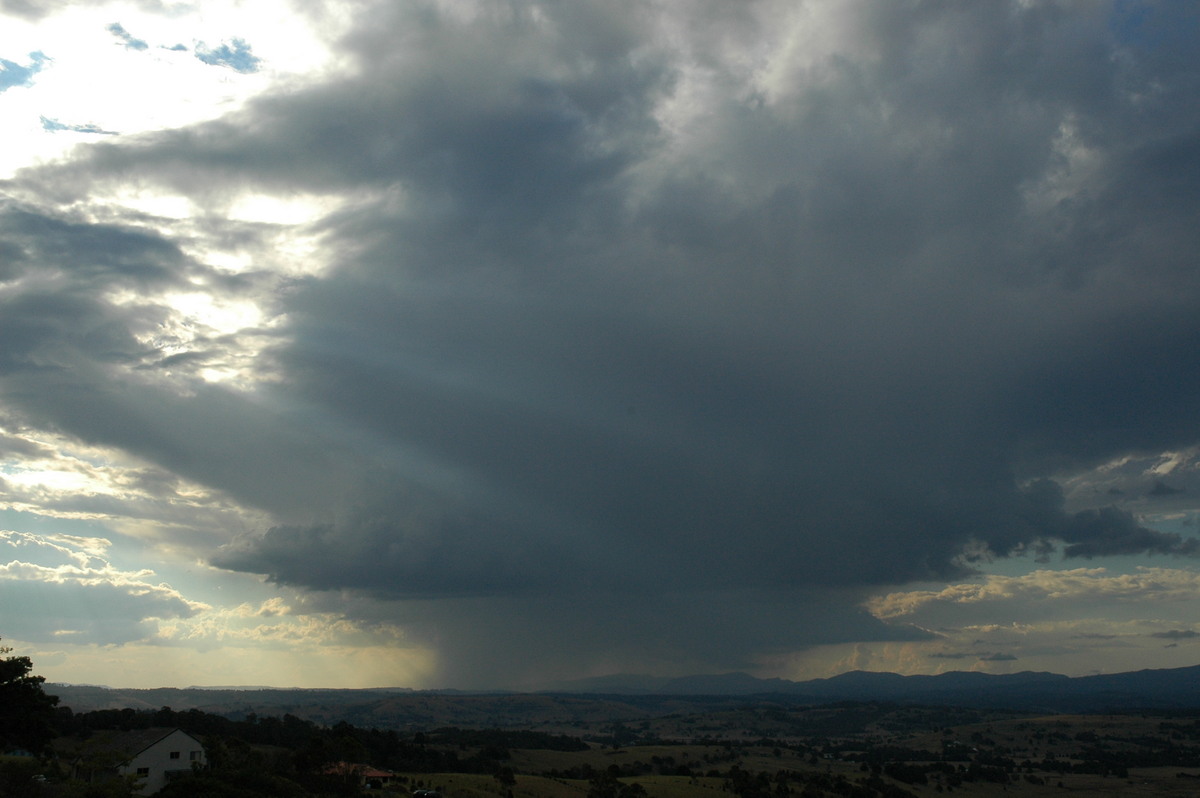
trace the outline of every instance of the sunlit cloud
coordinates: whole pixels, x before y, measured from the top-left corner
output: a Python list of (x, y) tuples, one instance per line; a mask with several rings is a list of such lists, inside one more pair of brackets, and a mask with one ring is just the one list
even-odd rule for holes
[(1103, 600), (1134, 601), (1200, 601), (1200, 573), (1188, 570), (1140, 566), (1132, 573), (1110, 573), (1106, 568), (1083, 568), (1063, 570), (1039, 570), (1020, 576), (987, 575), (977, 582), (951, 585), (939, 590), (897, 592), (869, 599), (864, 606), (877, 617), (890, 620), (917, 614), (931, 605), (963, 605), (1012, 602), (1052, 602)]
[[(244, 686), (361, 688), (399, 686), (436, 687), (437, 659), (429, 651), (392, 646), (325, 646), (299, 645), (299, 651), (288, 647), (266, 647), (256, 644), (203, 647), (128, 643), (119, 647), (88, 647), (61, 638), (43, 643), (15, 641), (6, 636), (5, 642), (19, 644), (22, 655), (31, 656), (50, 682), (148, 687), (167, 686)], [(188, 681), (180, 681), (181, 674), (197, 677)]]
[[(319, 27), (294, 12), (287, 0), (271, 0), (256, 5), (254, 14), (246, 14), (235, 0), (174, 5), (165, 13), (147, 13), (147, 6), (130, 3), (70, 4), (35, 21), (7, 16), (0, 32), (0, 59), (18, 54), (32, 40), (43, 48), (31, 66), (17, 65), (3, 73), (18, 76), (17, 85), (36, 85), (36, 92), (7, 92), (0, 96), (0, 109), (11, 124), (0, 164), (0, 177), (32, 162), (65, 156), (74, 145), (96, 140), (105, 130), (130, 135), (199, 121), (236, 108), (277, 81), (332, 68), (336, 61), (328, 45), (345, 21), (339, 14), (325, 14)], [(40, 136), (30, 121), (34, 113), (57, 120), (75, 131), (78, 135)]]
[[(32, 641), (65, 640), (104, 645), (122, 644), (156, 637), (158, 621), (171, 618), (187, 618), (212, 608), (207, 604), (186, 598), (182, 593), (164, 582), (156, 581), (152, 569), (120, 569), (107, 559), (108, 541), (64, 535), (43, 536), (3, 530), (0, 534), (0, 600), (6, 608), (5, 632), (13, 638)], [(24, 558), (5, 561), (6, 549)]]

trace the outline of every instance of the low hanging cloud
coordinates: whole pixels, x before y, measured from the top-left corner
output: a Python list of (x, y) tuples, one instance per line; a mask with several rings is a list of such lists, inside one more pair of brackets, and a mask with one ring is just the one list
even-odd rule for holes
[[(672, 4), (427, 4), (373, 6), (337, 45), (343, 69), (258, 99), (216, 121), (90, 145), (62, 163), (27, 170), (2, 188), (23, 198), (4, 207), (0, 232), (26, 274), (53, 263), (67, 290), (21, 283), (3, 299), (0, 401), (21, 419), (141, 455), (272, 517), (270, 525), (209, 553), (211, 563), (331, 597), (360, 595), (439, 646), (458, 679), (478, 683), (496, 660), (514, 682), (542, 667), (565, 672), (609, 650), (725, 666), (830, 640), (833, 627), (865, 641), (922, 635), (887, 623), (923, 606), (986, 601), (993, 595), (1119, 589), (1097, 571), (1037, 572), (1024, 581), (965, 583), (983, 559), (1061, 548), (1065, 558), (1196, 554), (1196, 540), (1152, 529), (1106, 494), (1091, 507), (1069, 506), (1059, 480), (1128, 454), (1195, 447), (1200, 426), (1196, 252), (1197, 50), (1167, 33), (1192, 19), (1185, 6), (979, 4), (968, 7), (859, 3), (753, 3), (682, 13)], [(219, 209), (244, 192), (325, 197), (337, 208), (302, 230), (320, 240), (306, 277), (223, 273), (204, 258), (235, 251), (246, 229), (217, 217), (191, 238), (128, 218), (78, 220), (65, 210), (136, 181)], [(259, 301), (273, 325), (225, 337), (156, 343), (172, 286), (197, 285)], [(181, 367), (223, 348), (251, 350), (252, 389), (203, 382)], [(243, 72), (258, 66), (248, 44), (238, 41), (196, 55)], [(958, 582), (945, 593), (896, 593), (858, 610), (868, 592), (921, 580)], [(1154, 592), (1135, 575), (1131, 593)]]
[(1000, 652), (935, 652), (928, 655), (931, 659), (937, 659), (960, 660), (971, 659), (980, 662), (1011, 662), (1019, 659), (1016, 655)]
[(1150, 636), (1155, 638), (1173, 640), (1177, 641), (1179, 640), (1200, 638), (1200, 632), (1193, 630), (1167, 630), (1169, 631), (1153, 633)]

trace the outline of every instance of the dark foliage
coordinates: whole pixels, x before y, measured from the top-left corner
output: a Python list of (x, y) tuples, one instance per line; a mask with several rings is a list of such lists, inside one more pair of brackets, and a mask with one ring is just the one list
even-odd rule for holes
[(495, 774), (509, 757), (510, 748), (574, 751), (586, 750), (588, 745), (578, 738), (523, 730), (467, 730), (449, 727), (403, 737), (397, 731), (359, 728), (343, 721), (328, 728), (286, 713), (282, 718), (249, 715), (240, 721), (194, 709), (179, 712), (166, 707), (155, 711), (126, 709), (74, 713), (69, 709), (59, 710), (55, 723), (62, 734), (85, 738), (97, 730), (175, 727), (208, 742), (212, 764), (217, 767), (246, 765), (245, 745), (274, 747), (289, 750), (294, 771), (299, 774), (320, 774), (328, 764), (340, 761), (369, 762), (378, 767), (417, 773), (448, 772)]
[(54, 707), (58, 701), (57, 697), (46, 694), (43, 689), (44, 677), (31, 674), (32, 662), (28, 657), (5, 656), (12, 650), (6, 647), (0, 647), (0, 752), (13, 749), (24, 749), (34, 753), (41, 753), (55, 735), (53, 723), (55, 714)]
[(427, 741), (443, 744), (482, 748), (562, 751), (567, 752), (588, 750), (589, 746), (581, 738), (564, 735), (557, 735), (527, 730), (465, 729), (451, 727), (434, 730), (425, 736)]
[(173, 781), (157, 794), (160, 798), (304, 798), (311, 794), (296, 782), (278, 775), (263, 772), (259, 770), (225, 770), (215, 769), (208, 772), (198, 773)]

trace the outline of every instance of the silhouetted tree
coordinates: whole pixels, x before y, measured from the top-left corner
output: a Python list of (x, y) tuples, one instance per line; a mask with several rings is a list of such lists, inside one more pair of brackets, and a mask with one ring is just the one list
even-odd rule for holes
[(494, 775), (495, 780), (502, 786), (506, 788), (510, 788), (516, 784), (515, 773), (511, 767), (504, 766), (499, 768)]
[(21, 748), (40, 754), (55, 735), (53, 727), (57, 697), (48, 695), (43, 690), (44, 677), (31, 674), (32, 662), (28, 657), (6, 656), (11, 652), (11, 648), (0, 646), (0, 751), (15, 748)]
[(645, 798), (647, 792), (639, 783), (626, 784), (618, 780), (614, 769), (610, 767), (608, 771), (596, 775), (589, 783), (587, 798)]

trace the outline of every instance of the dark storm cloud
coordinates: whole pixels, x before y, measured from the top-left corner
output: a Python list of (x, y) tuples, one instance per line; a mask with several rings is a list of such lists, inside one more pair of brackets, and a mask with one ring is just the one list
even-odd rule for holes
[[(0, 400), (29, 423), (59, 429), (88, 444), (118, 447), (169, 469), (183, 477), (217, 489), (245, 505), (270, 511), (278, 518), (308, 517), (347, 499), (346, 480), (362, 476), (361, 465), (346, 464), (337, 444), (296, 428), (294, 419), (283, 419), (224, 388), (200, 385), (187, 394), (134, 379), (104, 365), (112, 356), (106, 346), (94, 359), (102, 365), (86, 367), (80, 362), (94, 354), (81, 348), (57, 350), (49, 355), (37, 349), (33, 366), (11, 368), (2, 378)], [(42, 311), (91, 313), (92, 308), (42, 307)], [(44, 329), (26, 337), (40, 339)], [(116, 359), (123, 363), (131, 358), (124, 355)]]
[(1184, 539), (1179, 534), (1158, 532), (1141, 527), (1130, 513), (1107, 507), (1076, 514), (1062, 535), (1062, 539), (1069, 544), (1064, 550), (1065, 557), (1087, 557), (1106, 556), (1146, 552), (1153, 553), (1195, 555), (1200, 552), (1200, 541), (1195, 538)]
[(575, 677), (578, 673), (721, 670), (737, 670), (756, 667), (755, 655), (793, 652), (798, 642), (837, 644), (874, 640), (894, 642), (929, 641), (936, 636), (915, 626), (883, 624), (857, 607), (854, 591), (793, 589), (774, 591), (752, 585), (715, 591), (702, 586), (681, 590), (564, 590), (542, 595), (459, 596), (428, 601), (369, 602), (346, 592), (309, 594), (305, 611), (346, 613), (367, 623), (401, 624), (411, 638), (436, 646), (440, 683), (479, 687), (500, 684), (539, 689), (549, 680)]
[(1193, 630), (1170, 630), (1165, 632), (1153, 633), (1150, 636), (1155, 638), (1177, 640), (1184, 639), (1192, 639), (1200, 637), (1200, 633)]
[[(138, 226), (90, 223), (11, 202), (0, 205), (0, 234), (9, 250), (17, 253), (10, 282), (0, 296), (0, 402), (21, 423), (70, 435), (87, 443), (117, 447), (195, 481), (222, 490), (250, 506), (271, 511), (277, 518), (310, 517), (314, 503), (328, 507), (345, 494), (343, 480), (357, 479), (365, 467), (339, 464), (339, 445), (304, 429), (303, 419), (286, 418), (220, 386), (199, 382), (181, 387), (153, 379), (156, 372), (167, 369), (184, 370), (189, 361), (207, 361), (203, 348), (184, 357), (167, 356), (149, 340), (159, 335), (172, 310), (157, 294), (173, 290), (194, 290), (194, 280), (218, 294), (234, 298), (256, 288), (254, 275), (223, 276), (185, 255), (177, 243)], [(236, 347), (238, 343), (213, 336), (212, 346)], [(121, 295), (140, 297), (140, 302), (118, 301)]]
[(1043, 479), (1035, 482), (1025, 488), (1022, 495), (1023, 503), (1018, 515), (1020, 522), (1009, 528), (1011, 539), (999, 534), (984, 538), (995, 553), (1006, 554), (1021, 545), (1038, 538), (1060, 541), (1067, 544), (1062, 552), (1066, 558), (1123, 555), (1143, 553), (1185, 555), (1200, 554), (1200, 540), (1148, 529), (1141, 525), (1131, 512), (1110, 506), (1069, 513), (1065, 511), (1065, 499), (1061, 487), (1051, 480)]
[[(770, 68), (749, 68), (735, 55), (786, 30), (789, 4), (716, 7), (682, 17), (645, 5), (482, 4), (470, 18), (415, 5), (374, 8), (341, 44), (355, 72), (259, 101), (217, 122), (89, 147), (70, 163), (21, 175), (23, 187), (65, 200), (126, 179), (156, 182), (204, 201), (243, 189), (342, 195), (348, 204), (322, 221), (331, 272), (289, 286), (286, 335), (269, 356), (282, 381), (249, 411), (230, 396), (164, 445), (108, 423), (105, 438), (276, 511), (279, 525), (218, 553), (215, 563), (299, 586), (433, 602), (409, 622), (470, 669), (507, 656), (516, 679), (522, 652), (562, 645), (563, 668), (622, 640), (636, 648), (676, 618), (687, 655), (727, 663), (761, 650), (831, 641), (831, 627), (866, 641), (897, 633), (838, 607), (866, 586), (962, 576), (972, 568), (964, 546), (995, 557), (1061, 542), (1069, 558), (1138, 553), (1195, 554), (1195, 541), (1143, 528), (1134, 516), (1107, 507), (1069, 513), (1053, 476), (1126, 453), (1195, 445), (1200, 427), (1197, 194), (1200, 59), (1166, 32), (1192, 12), (1172, 4), (836, 4), (846, 51), (825, 56), (776, 40)], [(357, 452), (316, 495), (346, 497), (327, 509), (309, 494), (321, 469), (291, 465), (324, 435)], [(150, 413), (142, 396), (107, 394), (106, 415), (161, 424), (198, 403), (175, 400)], [(268, 421), (267, 396), (301, 406), (312, 437)], [(79, 406), (57, 400), (39, 412), (66, 428), (97, 428)], [(146, 243), (127, 271), (170, 269), (170, 250)], [(267, 473), (224, 473), (235, 450)], [(585, 639), (602, 617), (612, 633)], [(251, 418), (277, 434), (253, 437)]]
[(75, 359), (92, 364), (134, 362), (145, 352), (132, 331), (155, 322), (155, 313), (113, 306), (101, 293), (116, 290), (136, 290), (182, 284), (185, 259), (176, 245), (138, 230), (70, 220), (33, 211), (14, 203), (0, 201), (0, 234), (8, 250), (15, 255), (9, 266), (11, 284), (0, 296), (0, 336), (5, 341), (0, 353), (0, 374), (34, 371), (46, 372), (61, 371)]
[(189, 264), (178, 245), (139, 228), (112, 224), (101, 224), (41, 212), (0, 197), (0, 233), (7, 247), (19, 252), (21, 262), (41, 271), (61, 270), (70, 275), (70, 281), (64, 288), (77, 291), (86, 288), (152, 288), (183, 284)]
[[(1111, 97), (1117, 79), (1099, 42), (1071, 43), (1070, 36), (1103, 33), (1103, 19), (1085, 17), (1064, 29), (1034, 11), (1017, 22), (980, 10), (981, 19), (933, 14), (927, 29), (906, 16), (874, 72), (833, 72), (807, 116), (791, 122), (752, 104), (711, 122), (723, 135), (701, 156), (714, 164), (683, 162), (662, 181), (638, 182), (668, 147), (646, 116), (675, 80), (654, 57), (646, 77), (586, 93), (567, 80), (530, 95), (531, 77), (497, 72), (438, 75), (439, 106), (422, 102), (430, 80), (420, 59), (387, 90), (401, 131), (375, 169), (345, 162), (337, 175), (400, 179), (416, 211), (332, 220), (362, 252), (349, 267), (364, 283), (314, 283), (298, 293), (294, 309), (296, 344), (282, 355), (298, 389), (350, 420), (461, 469), (468, 482), (553, 514), (526, 519), (527, 535), (571, 535), (640, 547), (641, 563), (620, 566), (627, 579), (648, 562), (678, 561), (662, 579), (684, 572), (710, 582), (890, 582), (960, 573), (959, 548), (974, 535), (1002, 554), (1043, 536), (1063, 537), (1072, 556), (1185, 547), (1114, 513), (1069, 517), (1059, 499), (1031, 515), (1028, 492), (1013, 485), (1013, 438), (1033, 447), (1048, 415), (1059, 437), (1080, 425), (1079, 440), (1053, 441), (1057, 454), (1116, 424), (1106, 416), (1049, 411), (1008, 419), (1029, 391), (1069, 409), (1077, 397), (1103, 397), (1109, 414), (1128, 413), (1118, 397), (1136, 390), (1141, 414), (1157, 405), (1179, 410), (1177, 431), (1146, 422), (1160, 444), (1194, 430), (1190, 317), (1121, 319), (1123, 359), (1081, 340), (1111, 326), (1111, 291), (1160, 278), (1196, 290), (1191, 276), (1167, 263), (1122, 262), (1113, 287), (1088, 277), (1087, 236), (1067, 247), (1021, 204), (1023, 190), (1057, 167), (1054, 144), (1068, 118), (1089, 112), (1128, 122)], [(321, 131), (307, 98), (296, 101), (291, 126), (277, 123), (273, 105), (262, 118), (287, 146), (320, 144), (333, 159), (374, 153), (391, 122), (362, 119), (346, 131), (356, 148), (294, 134), (297, 120)], [(957, 69), (926, 73), (920, 48), (905, 39), (929, 32), (968, 34), (975, 49)], [(582, 82), (616, 79), (641, 40), (613, 37), (621, 44)], [(1099, 73), (1038, 80), (1062, 63), (1051, 46), (1064, 41)], [(769, 182), (736, 196), (713, 185), (728, 163)], [(596, 162), (597, 138), (611, 113), (630, 131)], [(1117, 389), (1053, 383), (1102, 365)], [(488, 29), (489, 50), (528, 34), (516, 23)], [(921, 140), (932, 116), (951, 132), (944, 152)], [(1118, 165), (1118, 175), (1157, 192), (1157, 175)], [(896, 103), (892, 124), (862, 114), (868, 101)], [(425, 32), (436, 44), (481, 34), (447, 27)], [(1182, 380), (1182, 389), (1153, 396), (1143, 381)], [(1003, 50), (1022, 47), (1046, 62), (1029, 67)], [(356, 53), (387, 63), (365, 32)], [(1150, 364), (1138, 347), (1167, 334)], [(641, 208), (616, 205), (636, 189), (644, 192)], [(908, 128), (917, 139), (906, 149), (890, 142)], [(604, 98), (600, 105), (565, 104), (573, 95)], [(355, 93), (377, 89), (381, 77), (373, 71)], [(1149, 217), (1122, 220), (1137, 228), (1163, 222)], [(467, 118), (457, 106), (462, 95), (476, 103)], [(1150, 444), (1127, 431), (1122, 445)]]

